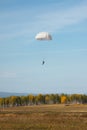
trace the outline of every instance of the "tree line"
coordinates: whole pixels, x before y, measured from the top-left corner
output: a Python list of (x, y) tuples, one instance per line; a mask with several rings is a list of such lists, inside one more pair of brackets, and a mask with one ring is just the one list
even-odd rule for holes
[(11, 97), (0, 98), (0, 107), (1, 107), (5, 106), (3, 107), (19, 106), (25, 106), (32, 105), (47, 104), (61, 104), (59, 103), (64, 104), (75, 104), (73, 103), (82, 104), (86, 104), (87, 102), (87, 95), (83, 94), (38, 94), (36, 95), (30, 94), (26, 96), (9, 96)]

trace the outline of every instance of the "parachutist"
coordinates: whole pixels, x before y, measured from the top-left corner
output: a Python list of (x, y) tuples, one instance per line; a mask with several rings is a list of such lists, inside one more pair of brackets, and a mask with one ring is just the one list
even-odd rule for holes
[(42, 65), (46, 64), (45, 63), (45, 61), (42, 61)]

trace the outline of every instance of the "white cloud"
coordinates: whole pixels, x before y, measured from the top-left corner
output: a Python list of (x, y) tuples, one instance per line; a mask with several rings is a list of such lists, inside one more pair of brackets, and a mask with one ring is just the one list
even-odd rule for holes
[[(71, 8), (68, 8), (64, 10), (58, 9), (51, 9), (43, 11), (44, 12), (40, 11), (38, 12), (36, 9), (36, 13), (32, 10), (24, 10), (9, 12), (2, 12), (4, 13), (0, 14), (1, 22), (2, 20), (0, 27), (2, 32), (0, 34), (0, 39), (11, 38), (23, 36), (23, 37), (27, 37), (32, 38), (33, 33), (35, 34), (40, 31), (44, 30), (50, 32), (55, 32), (60, 30), (67, 26), (68, 26), (79, 23), (87, 19), (87, 1), (86, 3), (82, 3)], [(3, 21), (7, 20), (7, 22), (3, 23)], [(12, 20), (13, 18), (13, 22)], [(27, 24), (26, 22), (27, 20)]]
[(14, 72), (9, 72), (5, 71), (7, 72), (0, 72), (0, 78), (15, 78), (16, 77), (16, 73)]
[(47, 29), (48, 26), (49, 30), (56, 32), (55, 31), (57, 30), (65, 27), (66, 26), (76, 24), (85, 20), (86, 18), (87, 20), (87, 12), (86, 14), (87, 10), (87, 4), (85, 4), (81, 5), (83, 4), (76, 6), (68, 9), (66, 10), (61, 11), (63, 10), (58, 11), (60, 10), (55, 11), (55, 9), (53, 12), (53, 10), (50, 12), (46, 12), (48, 13), (39, 16), (38, 18), (40, 22), (40, 24), (45, 24)]
[(85, 48), (81, 48), (79, 49), (74, 49), (71, 51), (78, 52), (87, 52), (87, 49)]

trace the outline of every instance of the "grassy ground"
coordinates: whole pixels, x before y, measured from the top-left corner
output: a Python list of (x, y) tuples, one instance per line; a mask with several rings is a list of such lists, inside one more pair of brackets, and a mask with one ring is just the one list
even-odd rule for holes
[(0, 130), (86, 130), (87, 128), (87, 105), (72, 105), (68, 106), (62, 105), (37, 105), (37, 106), (19, 107), (14, 107), (10, 108), (0, 109)]

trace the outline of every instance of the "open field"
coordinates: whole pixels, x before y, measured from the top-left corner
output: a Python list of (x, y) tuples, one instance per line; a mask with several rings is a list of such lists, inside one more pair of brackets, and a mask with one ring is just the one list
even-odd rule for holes
[(77, 104), (79, 105), (71, 105), (67, 106), (63, 105), (39, 105), (23, 107), (17, 107), (3, 108), (5, 109), (0, 108), (0, 130), (86, 130), (87, 128), (87, 105), (83, 105)]

